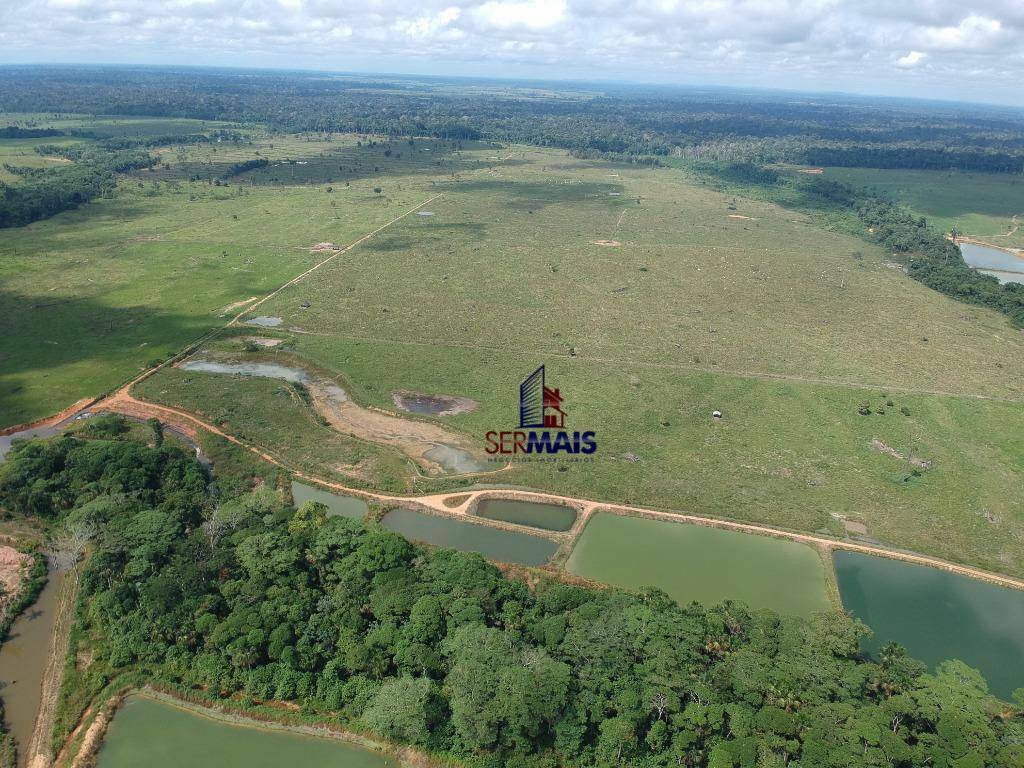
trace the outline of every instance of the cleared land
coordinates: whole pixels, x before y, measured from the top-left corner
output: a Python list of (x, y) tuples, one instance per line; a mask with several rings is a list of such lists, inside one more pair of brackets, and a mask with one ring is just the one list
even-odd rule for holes
[[(125, 379), (157, 352), (159, 357), (217, 325), (227, 305), (269, 293), (323, 257), (308, 251), (315, 242), (350, 243), (433, 193), (429, 217), (410, 216), (260, 305), (253, 314), (282, 318), (280, 326), (258, 332), (283, 344), (259, 350), (260, 359), (297, 357), (335, 374), (358, 403), (395, 412), (395, 390), (469, 397), (480, 407), (437, 420), (482, 445), (484, 431), (515, 428), (518, 382), (541, 362), (565, 395), (569, 429), (595, 429), (600, 447), (594, 463), (516, 465), (499, 481), (563, 493), (807, 530), (843, 531), (842, 518), (865, 525), (870, 538), (1007, 573), (1024, 573), (1024, 337), (997, 314), (950, 301), (886, 266), (889, 255), (861, 240), (822, 229), (805, 215), (756, 201), (718, 194), (682, 171), (645, 169), (574, 160), (552, 150), (395, 143), (389, 149), (352, 137), (261, 137), (253, 147), (280, 163), (234, 178), (228, 188), (187, 181), (200, 168), (253, 158), (251, 146), (187, 147), (168, 154), (168, 167), (123, 188), (115, 198), (0, 237), (27, 249), (12, 276), (26, 296), (38, 298), (66, 260), (56, 248), (57, 236), (95, 253), (130, 254), (71, 266), (78, 280), (61, 284), (67, 302), (42, 314), (5, 315), (20, 324), (8, 338), (40, 340), (12, 357), (33, 362), (4, 375), (4, 397), (36, 415)], [(421, 477), (397, 452), (338, 434), (319, 422), (313, 408), (278, 382), (187, 376), (166, 368), (136, 388), (139, 397), (199, 412), (298, 468), (348, 482), (398, 491), (445, 490), (467, 481)], [(126, 300), (157, 315), (150, 322), (90, 323), (90, 310), (107, 319)], [(72, 326), (60, 350), (47, 349), (49, 316), (55, 329)], [(215, 343), (244, 356), (247, 331)], [(128, 269), (102, 271), (106, 292), (88, 284), (90, 275), (114, 262)], [(130, 202), (144, 213), (112, 220)], [(84, 284), (92, 302), (70, 300)], [(594, 244), (614, 237), (616, 248)], [(137, 241), (146, 232), (164, 239)]]
[[(320, 241), (348, 244), (429, 196), (429, 183), (403, 183), (403, 173), (415, 174), (438, 167), (432, 155), (445, 155), (439, 146), (435, 152), (385, 158), (382, 149), (356, 147), (357, 138), (348, 137), (316, 145), (340, 180), (340, 157), (354, 170), (329, 193), (326, 186), (249, 186), (234, 178), (227, 187), (189, 179), (194, 173), (146, 170), (123, 182), (114, 196), (26, 227), (0, 231), (0, 362), (0, 427), (26, 422), (49, 414), (82, 397), (97, 395), (121, 383), (154, 360), (167, 356), (225, 321), (219, 316), (229, 304), (273, 290), (323, 258), (309, 247)], [(254, 152), (291, 154), (307, 143), (292, 138), (290, 143), (266, 139), (266, 145), (189, 145), (165, 152), (169, 163), (196, 161), (210, 179), (221, 177), (235, 162), (253, 158)]]

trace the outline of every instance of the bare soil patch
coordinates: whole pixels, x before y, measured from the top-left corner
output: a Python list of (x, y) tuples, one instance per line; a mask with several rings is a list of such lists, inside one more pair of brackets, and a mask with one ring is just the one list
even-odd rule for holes
[(916, 467), (928, 469), (932, 467), (932, 461), (906, 455), (889, 446), (880, 440), (876, 438), (871, 441), (871, 447), (875, 450), (895, 458), (906, 461)]
[(2, 587), (2, 595), (13, 597), (20, 594), (22, 582), (31, 559), (30, 555), (17, 551), (12, 546), (0, 546), (0, 587)]
[(805, 168), (798, 171), (798, 172), (806, 174), (815, 175), (819, 175), (824, 173), (824, 168)]
[(728, 214), (728, 218), (742, 220), (757, 221), (758, 219), (754, 217), (744, 216), (746, 215), (732, 214)]
[(621, 246), (620, 242), (616, 240), (597, 240), (592, 243), (600, 246), (612, 247), (616, 247)]
[(336, 244), (329, 242), (319, 242), (310, 247), (310, 253), (317, 253), (327, 251), (332, 251), (339, 250)]
[(232, 303), (222, 308), (219, 313), (219, 317), (223, 317), (234, 311), (238, 310), (250, 303), (257, 300), (258, 297), (254, 296), (247, 299)]
[(437, 456), (436, 449), (442, 446), (474, 456), (478, 453), (467, 439), (435, 424), (402, 418), (383, 411), (362, 407), (352, 402), (340, 387), (328, 381), (316, 380), (306, 384), (314, 407), (336, 430), (372, 442), (394, 446), (413, 459), (431, 474), (440, 474), (444, 472), (444, 466), (430, 456)]
[(246, 337), (244, 341), (250, 341), (258, 346), (270, 348), (275, 347), (283, 343), (282, 339), (262, 337)]

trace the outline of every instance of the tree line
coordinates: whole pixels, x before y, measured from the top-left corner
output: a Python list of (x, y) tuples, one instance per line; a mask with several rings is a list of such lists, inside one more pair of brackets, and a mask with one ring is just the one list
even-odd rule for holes
[(116, 185), (118, 174), (132, 169), (152, 166), (157, 161), (143, 150), (108, 151), (98, 147), (46, 145), (45, 150), (48, 154), (56, 154), (74, 160), (71, 164), (48, 168), (35, 168), (6, 165), (6, 169), (20, 176), (16, 183), (10, 184), (0, 181), (0, 228), (19, 226), (50, 217), (64, 211), (76, 208), (97, 197), (110, 193)]
[(428, 78), (376, 79), (325, 75), (321, 73), (241, 72), (160, 69), (17, 67), (0, 80), (0, 100), (9, 111), (133, 115), (239, 121), (264, 124), (283, 131), (355, 132), (395, 136), (430, 136), (451, 140), (487, 139), (631, 156), (678, 156), (731, 161), (786, 162), (889, 168), (931, 168), (1024, 173), (1024, 113), (1015, 109), (809, 94), (797, 102), (782, 94), (638, 86), (546, 84), (505, 82), (467, 83)]
[(329, 516), (319, 502), (290, 507), (287, 491), (266, 486), (227, 497), (211, 485), (196, 459), (174, 446), (67, 437), (18, 445), (0, 469), (0, 507), (89, 533), (91, 553), (82, 571), (77, 638), (92, 638), (91, 665), (79, 674), (96, 690), (124, 671), (237, 702), (290, 701), (315, 715), (480, 768), (555, 768), (559, 766), (810, 768), (1024, 765), (1024, 689), (1011, 705), (991, 697), (980, 674), (957, 661), (944, 662), (932, 673), (893, 644), (869, 660), (858, 649), (867, 628), (838, 611), (803, 619), (747, 609), (742, 603), (679, 606), (657, 589), (634, 593), (570, 585), (542, 576), (532, 585), (508, 577), (478, 555), (420, 547), (376, 524)]

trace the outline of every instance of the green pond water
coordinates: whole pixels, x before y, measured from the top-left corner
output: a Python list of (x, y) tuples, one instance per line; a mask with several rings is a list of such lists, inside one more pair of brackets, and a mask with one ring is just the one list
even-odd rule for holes
[(887, 641), (898, 641), (911, 655), (932, 666), (945, 659), (958, 658), (983, 673), (992, 692), (1008, 699), (1015, 688), (1024, 687), (1024, 593), (928, 567), (855, 552), (837, 551), (833, 556), (843, 606), (873, 630), (874, 636), (865, 643), (865, 650), (874, 652)]
[(134, 695), (119, 710), (111, 723), (97, 762), (97, 768), (178, 768), (182, 766), (193, 768), (279, 768), (283, 766), (321, 766), (325, 768), (397, 768), (395, 762), (377, 753), (335, 740), (223, 722), (162, 702)]
[(824, 565), (818, 553), (809, 547), (795, 542), (701, 526), (598, 512), (589, 520), (567, 563), (568, 571), (583, 577), (629, 589), (653, 586), (662, 589), (682, 605), (695, 601), (709, 606), (729, 599), (741, 601), (755, 609), (768, 608), (784, 614), (804, 616), (833, 609), (826, 591)]
[(563, 505), (523, 501), (508, 499), (483, 499), (478, 504), (476, 514), (480, 517), (555, 531), (568, 531), (576, 521), (576, 513), (574, 509)]
[(330, 516), (340, 516), (355, 519), (362, 519), (369, 510), (369, 506), (363, 499), (356, 497), (331, 493), (309, 485), (293, 481), (290, 486), (294, 503), (296, 507), (308, 500), (318, 501), (328, 507)]
[(515, 532), (404, 509), (397, 509), (388, 513), (381, 522), (384, 526), (412, 540), (422, 541), (435, 546), (479, 553), (486, 558), (502, 562), (534, 566), (542, 565), (548, 562), (558, 548), (558, 544), (549, 539), (524, 533)]

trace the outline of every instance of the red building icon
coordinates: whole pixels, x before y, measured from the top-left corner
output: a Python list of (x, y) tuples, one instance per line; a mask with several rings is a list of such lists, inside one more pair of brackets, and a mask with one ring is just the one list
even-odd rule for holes
[(545, 428), (564, 429), (565, 413), (562, 408), (563, 399), (558, 388), (550, 388), (544, 385), (543, 390), (543, 425)]

